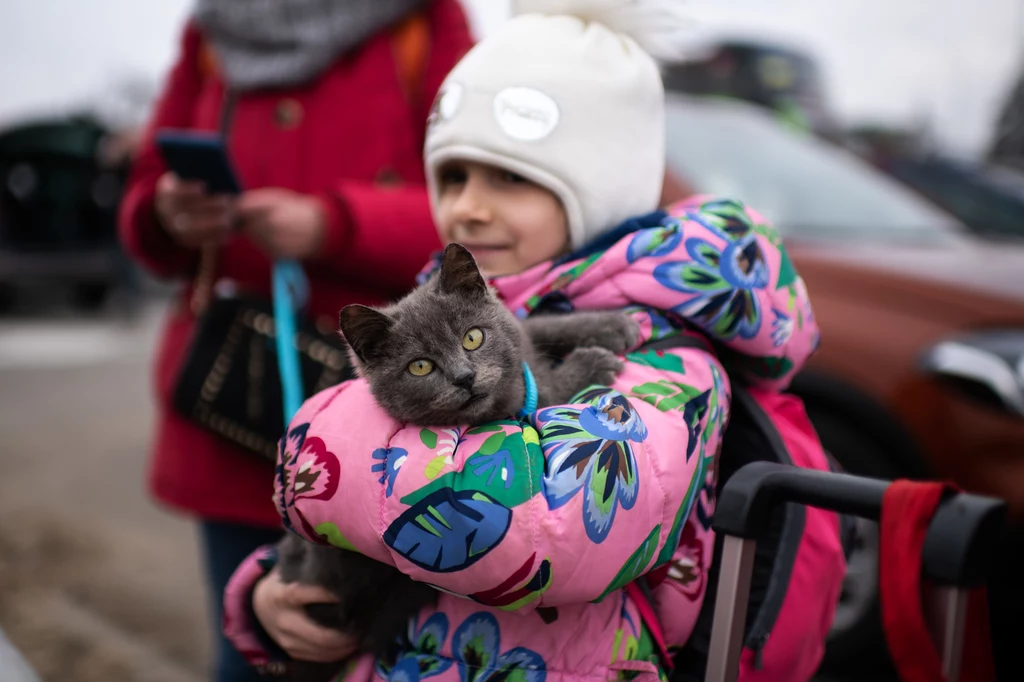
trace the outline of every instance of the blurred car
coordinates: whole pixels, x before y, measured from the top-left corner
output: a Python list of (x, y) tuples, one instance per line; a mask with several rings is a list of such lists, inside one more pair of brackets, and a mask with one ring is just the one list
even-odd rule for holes
[(780, 122), (797, 130), (804, 130), (829, 138), (836, 138), (840, 132), (839, 124), (831, 112), (824, 93), (823, 78), (819, 65), (810, 53), (792, 46), (777, 43), (737, 38), (723, 38), (693, 52), (688, 60), (666, 65), (663, 69), (663, 80), (667, 91), (693, 95), (730, 97), (756, 104), (774, 112)]
[[(967, 489), (1008, 499), (1019, 524), (1024, 517), (1024, 244), (994, 244), (973, 236), (954, 218), (846, 150), (810, 136), (794, 134), (761, 109), (736, 100), (670, 95), (667, 114), (669, 170), (697, 191), (742, 199), (772, 220), (785, 238), (789, 253), (808, 286), (823, 340), (820, 350), (793, 383), (793, 391), (801, 395), (828, 451), (851, 473), (881, 477), (946, 477)], [(877, 529), (862, 523), (825, 660), (834, 666), (857, 660), (880, 643), (877, 603)]]
[(954, 216), (975, 234), (992, 239), (1024, 239), (1024, 172), (1011, 165), (953, 157), (937, 150), (928, 136), (912, 130), (874, 126), (864, 126), (847, 130), (843, 144), (875, 166)]
[(71, 119), (31, 122), (0, 131), (0, 307), (11, 303), (18, 285), (34, 282), (72, 286), (76, 303), (88, 308), (95, 308), (102, 304), (112, 288), (129, 276), (129, 266), (118, 245), (116, 229), (116, 211), (127, 166), (125, 158), (113, 163), (106, 163), (108, 142), (113, 139), (103, 127), (87, 119)]
[(911, 156), (899, 156), (878, 160), (877, 166), (955, 216), (974, 232), (982, 236), (998, 239), (1012, 238), (1024, 240), (1024, 174), (1014, 169), (979, 163), (973, 163), (936, 156), (921, 157)]

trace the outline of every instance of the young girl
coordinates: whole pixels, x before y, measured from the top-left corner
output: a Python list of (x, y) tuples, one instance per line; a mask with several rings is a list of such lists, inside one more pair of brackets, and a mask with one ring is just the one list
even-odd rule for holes
[[(694, 629), (704, 599), (715, 542), (710, 527), (718, 449), (730, 409), (730, 371), (763, 388), (781, 389), (812, 352), (818, 336), (805, 290), (772, 227), (737, 201), (695, 200), (656, 213), (665, 168), (663, 89), (652, 53), (660, 55), (681, 17), (665, 0), (533, 0), (531, 8), (553, 7), (562, 12), (521, 14), (473, 49), (447, 77), (430, 116), (425, 158), (435, 220), (442, 241), (466, 245), (507, 307), (520, 317), (583, 310), (625, 309), (639, 321), (642, 331), (613, 387), (584, 390), (573, 405), (542, 409), (520, 421), (424, 429), (396, 423), (375, 404), (364, 381), (351, 381), (316, 395), (301, 408), (282, 443), (275, 497), (287, 527), (310, 540), (359, 551), (441, 589), (438, 605), (414, 619), (395, 661), (351, 660), (346, 680), (473, 680), (514, 674), (532, 681), (665, 675), (663, 646), (684, 646)], [(341, 634), (317, 628), (302, 617), (302, 603), (331, 600), (328, 593), (277, 581), (272, 550), (263, 550), (239, 569), (226, 592), (226, 633), (251, 662), (273, 671), (279, 645), (293, 657), (325, 661), (351, 654)], [(762, 670), (759, 679), (807, 680), (814, 671), (842, 576), (842, 556), (837, 543), (822, 546), (813, 576), (827, 587), (805, 597), (803, 649), (777, 671)], [(700, 335), (719, 343), (728, 362), (699, 347), (644, 351), (644, 343), (679, 334)], [(670, 577), (655, 589), (659, 626), (641, 593), (625, 586), (658, 567)]]

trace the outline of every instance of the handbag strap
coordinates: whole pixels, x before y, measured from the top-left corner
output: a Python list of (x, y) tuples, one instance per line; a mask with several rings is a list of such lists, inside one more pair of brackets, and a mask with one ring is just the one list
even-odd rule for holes
[[(207, 242), (201, 246), (198, 267), (191, 298), (190, 307), (193, 314), (197, 316), (202, 314), (207, 308), (211, 299), (216, 276), (216, 259), (218, 247), (215, 242)], [(226, 147), (229, 138), (236, 100), (236, 93), (226, 88), (218, 125), (218, 132)]]

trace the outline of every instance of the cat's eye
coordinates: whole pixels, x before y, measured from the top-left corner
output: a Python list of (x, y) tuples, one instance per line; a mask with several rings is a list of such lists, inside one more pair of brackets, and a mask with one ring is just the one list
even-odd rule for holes
[(433, 363), (429, 360), (424, 359), (420, 359), (410, 363), (408, 366), (408, 371), (415, 376), (420, 377), (427, 376), (433, 371), (434, 367)]
[(476, 350), (482, 346), (484, 339), (484, 334), (482, 330), (478, 328), (472, 328), (464, 335), (462, 343), (465, 349), (471, 351)]

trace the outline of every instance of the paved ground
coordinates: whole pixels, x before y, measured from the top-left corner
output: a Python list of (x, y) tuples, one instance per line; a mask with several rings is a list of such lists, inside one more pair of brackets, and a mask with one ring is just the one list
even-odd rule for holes
[(203, 678), (208, 655), (205, 614), (193, 529), (190, 523), (157, 509), (144, 494), (143, 479), (151, 417), (148, 365), (161, 305), (149, 303), (134, 322), (110, 316), (84, 320), (69, 316), (0, 318), (0, 626), (46, 681), (195, 682)]

